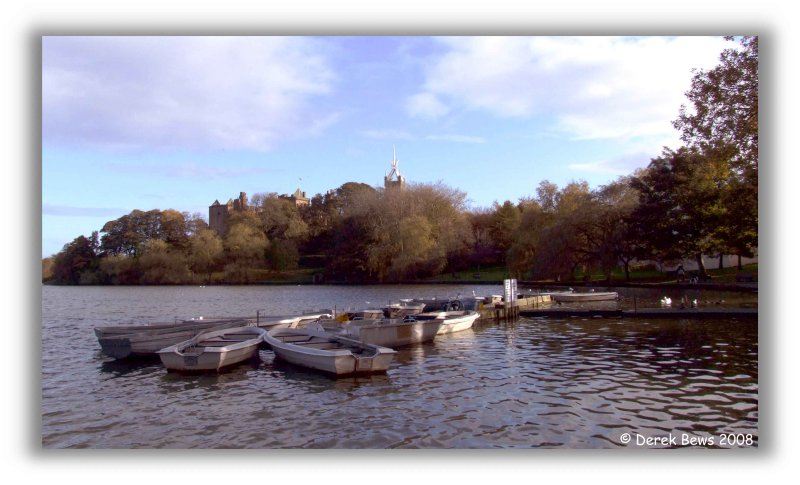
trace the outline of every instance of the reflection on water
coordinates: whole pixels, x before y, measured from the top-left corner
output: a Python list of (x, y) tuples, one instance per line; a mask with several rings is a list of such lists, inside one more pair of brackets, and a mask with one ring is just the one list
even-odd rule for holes
[[(167, 372), (158, 361), (115, 361), (103, 356), (91, 330), (97, 325), (163, 319), (167, 315), (247, 313), (247, 309), (271, 308), (275, 314), (292, 312), (292, 304), (310, 308), (361, 300), (372, 301), (445, 291), (442, 287), (425, 288), (383, 287), (70, 288), (44, 287), (43, 291), (42, 414), (42, 444), (51, 448), (520, 448), (543, 447), (586, 448), (626, 448), (621, 441), (624, 433), (653, 437), (679, 433), (712, 437), (724, 433), (751, 435), (757, 446), (758, 412), (758, 326), (756, 321), (712, 320), (523, 319), (513, 323), (477, 322), (472, 330), (438, 337), (433, 342), (401, 348), (388, 372), (382, 375), (335, 378), (283, 362), (266, 348), (256, 358), (218, 374), (187, 375)], [(497, 293), (497, 288), (478, 288), (476, 292)]]

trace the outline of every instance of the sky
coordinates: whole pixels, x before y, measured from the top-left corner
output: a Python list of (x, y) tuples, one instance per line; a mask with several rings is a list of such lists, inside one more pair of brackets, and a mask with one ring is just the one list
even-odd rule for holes
[(441, 183), (465, 192), (472, 209), (533, 196), (540, 182), (547, 179), (561, 187), (573, 181), (584, 181), (597, 188), (646, 165), (666, 147), (680, 147), (679, 133), (673, 127), (695, 69), (709, 69), (718, 64), (721, 51), (738, 45), (719, 37), (692, 36), (590, 37), (385, 37), (250, 37), (46, 36), (42, 38), (42, 257), (56, 254), (66, 243), (134, 210), (171, 209), (208, 216), (208, 206), (247, 193), (293, 193), (298, 187), (310, 197), (353, 181), (381, 187), (396, 149), (399, 170), (409, 183)]

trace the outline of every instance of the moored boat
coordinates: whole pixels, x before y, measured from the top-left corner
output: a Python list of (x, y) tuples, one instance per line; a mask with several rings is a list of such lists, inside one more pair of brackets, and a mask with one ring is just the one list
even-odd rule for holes
[(233, 328), (217, 329), (201, 333), (190, 339), (162, 349), (157, 352), (164, 366), (170, 371), (218, 371), (222, 369), (248, 360), (255, 355), (267, 331), (255, 326), (246, 326)]
[(407, 301), (402, 301), (398, 303), (393, 303), (382, 307), (383, 316), (387, 318), (401, 318), (422, 313), (425, 307), (425, 303), (415, 303)]
[(442, 312), (432, 312), (416, 315), (412, 317), (419, 321), (440, 321), (441, 324), (437, 333), (438, 335), (462, 331), (471, 328), (476, 320), (480, 318), (480, 314), (475, 311), (444, 311)]
[(334, 335), (310, 327), (293, 329), (281, 328), (270, 330), (263, 339), (270, 346), (277, 357), (294, 364), (340, 376), (356, 374), (385, 373), (393, 360), (396, 353), (393, 349), (365, 343), (342, 336)]
[(141, 324), (122, 325), (100, 326), (93, 329), (97, 338), (111, 337), (117, 335), (127, 335), (149, 333), (163, 331), (197, 328), (208, 328), (216, 325), (220, 325), (230, 322), (240, 323), (241, 322), (250, 323), (250, 319), (246, 317), (208, 318), (201, 317), (196, 319), (178, 320), (174, 322), (165, 322)]
[(251, 325), (247, 320), (200, 320), (193, 322), (182, 322), (178, 324), (163, 327), (157, 326), (150, 327), (139, 325), (137, 329), (119, 330), (127, 333), (117, 333), (113, 331), (106, 331), (95, 329), (102, 352), (107, 355), (119, 359), (134, 357), (143, 357), (154, 356), (159, 350), (191, 338), (202, 332), (214, 329), (223, 329)]
[(358, 310), (346, 311), (343, 312), (338, 316), (343, 320), (375, 319), (384, 318), (384, 313), (382, 309), (370, 308), (372, 309), (362, 309)]
[(310, 323), (309, 327), (313, 326), (326, 332), (351, 338), (365, 343), (393, 348), (432, 341), (436, 336), (443, 321), (434, 319), (420, 320), (415, 319), (416, 316), (410, 316), (402, 319), (368, 319), (340, 322), (333, 320), (322, 320)]

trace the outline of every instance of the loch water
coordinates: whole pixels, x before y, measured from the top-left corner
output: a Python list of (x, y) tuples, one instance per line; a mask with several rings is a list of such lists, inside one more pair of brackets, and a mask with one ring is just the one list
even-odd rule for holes
[[(479, 320), (470, 331), (438, 336), (433, 342), (401, 348), (386, 374), (338, 379), (280, 361), (266, 347), (253, 360), (218, 374), (185, 375), (167, 372), (158, 361), (117, 361), (102, 354), (93, 332), (95, 326), (163, 321), (201, 316), (281, 315), (325, 308), (370, 308), (403, 298), (503, 293), (500, 285), (407, 285), (391, 286), (42, 287), (41, 368), (41, 442), (43, 448), (358, 448), (570, 448), (749, 448), (758, 447), (758, 319), (672, 319), (524, 318), (508, 323)], [(702, 303), (752, 307), (754, 297), (734, 294), (697, 293)], [(626, 290), (619, 305), (658, 306), (659, 293)]]

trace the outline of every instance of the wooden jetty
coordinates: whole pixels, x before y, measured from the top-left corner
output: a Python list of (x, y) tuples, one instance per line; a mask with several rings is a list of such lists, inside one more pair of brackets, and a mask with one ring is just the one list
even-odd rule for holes
[(522, 311), (537, 311), (543, 304), (552, 302), (550, 294), (542, 294), (540, 295), (532, 295), (519, 298), (513, 303), (504, 302), (493, 304), (480, 304), (476, 309), (483, 319), (498, 321), (512, 321), (520, 317)]
[(754, 308), (661, 308), (630, 310), (603, 310), (556, 308), (532, 309), (519, 311), (519, 316), (526, 317), (586, 318), (644, 318), (651, 319), (660, 318), (683, 319), (743, 318), (748, 319), (758, 318), (758, 310)]
[(592, 309), (554, 308), (549, 304), (553, 301), (549, 294), (527, 296), (519, 299), (512, 304), (507, 303), (485, 304), (479, 305), (477, 309), (483, 320), (506, 321), (512, 321), (522, 317), (532, 318), (539, 317), (564, 318), (627, 318), (650, 319), (704, 319), (725, 318), (758, 319), (758, 308), (726, 308), (722, 307), (706, 308), (659, 308), (628, 310)]

